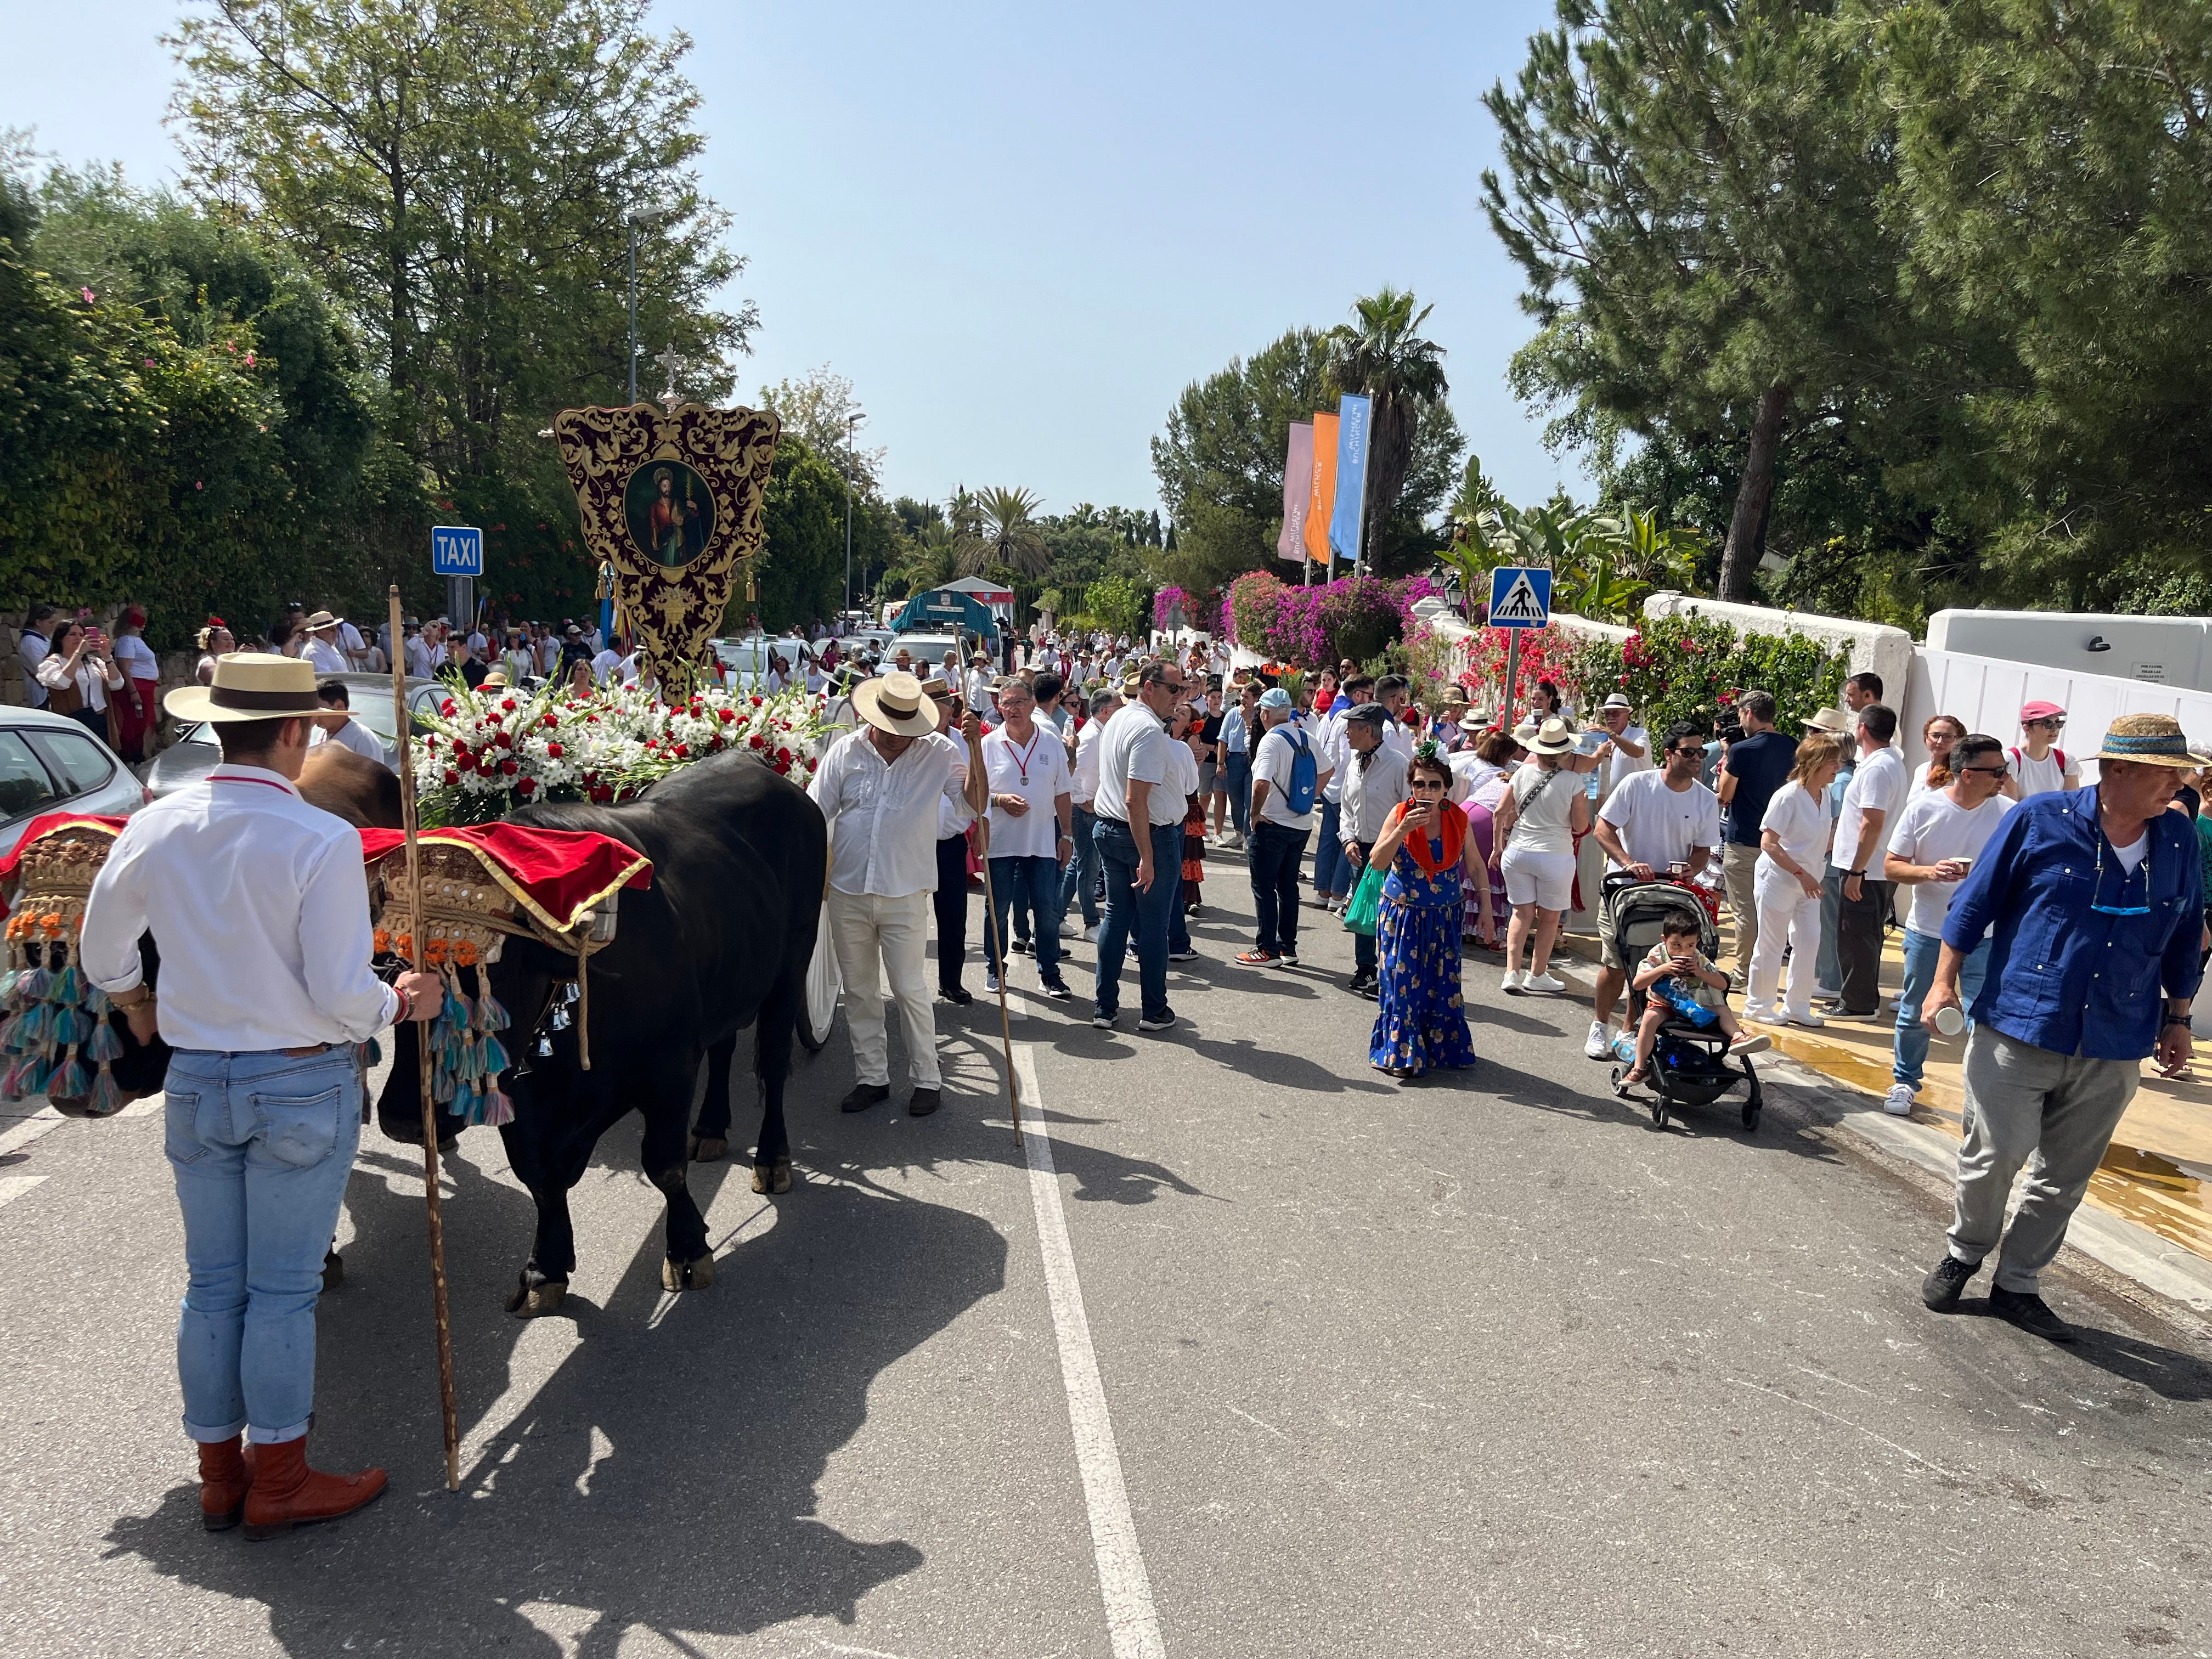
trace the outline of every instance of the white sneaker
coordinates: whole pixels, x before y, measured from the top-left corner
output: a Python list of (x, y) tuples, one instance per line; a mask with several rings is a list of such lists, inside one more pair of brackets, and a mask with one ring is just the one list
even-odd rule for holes
[(1541, 975), (1531, 975), (1523, 981), (1523, 988), (1528, 992), (1547, 993), (1563, 992), (1568, 988), (1565, 982), (1547, 971)]
[(1781, 1015), (1781, 1022), (1809, 1029), (1818, 1029), (1823, 1027), (1826, 1022), (1823, 1016), (1809, 1011), (1801, 1012), (1790, 1011), (1785, 1009)]
[(1080, 938), (1085, 942), (1096, 943), (1099, 936), (1099, 927), (1094, 924), (1085, 927), (1081, 932)]
[(1916, 1092), (1912, 1085), (1898, 1082), (1889, 1089), (1883, 1101), (1883, 1109), (1887, 1114), (1900, 1116), (1911, 1116)]
[(1060, 937), (1066, 939), (1073, 939), (1078, 936), (1078, 928), (1073, 921), (1064, 920), (1060, 926)]
[(1508, 994), (1519, 994), (1527, 988), (1528, 975), (1524, 969), (1509, 969), (1504, 972), (1500, 988)]
[(1612, 1037), (1608, 1025), (1593, 1020), (1586, 1039), (1584, 1051), (1586, 1057), (1595, 1060), (1603, 1060), (1610, 1059), (1613, 1054)]
[(1740, 1036), (1730, 1047), (1729, 1052), (1731, 1055), (1746, 1055), (1766, 1052), (1771, 1048), (1771, 1039), (1762, 1034)]

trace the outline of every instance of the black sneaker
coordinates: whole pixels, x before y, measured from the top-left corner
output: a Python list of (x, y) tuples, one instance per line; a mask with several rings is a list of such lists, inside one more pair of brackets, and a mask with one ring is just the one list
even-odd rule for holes
[(974, 995), (960, 986), (941, 988), (939, 994), (942, 1000), (957, 1006), (969, 1006), (974, 1002)]
[(1200, 953), (1194, 948), (1188, 948), (1179, 951), (1172, 951), (1169, 953), (1168, 960), (1172, 963), (1180, 963), (1200, 959)]
[(848, 1114), (863, 1111), (888, 1099), (890, 1094), (889, 1086), (857, 1084), (841, 1102), (841, 1110)]
[(1011, 941), (1010, 950), (1012, 954), (1030, 955), (1032, 951), (1032, 940), (1024, 938), (1016, 938)]
[(1967, 1284), (1978, 1272), (1981, 1263), (1963, 1261), (1948, 1253), (1924, 1278), (1922, 1289), (1923, 1302), (1931, 1310), (1948, 1312), (1954, 1310)]
[(1043, 994), (1048, 999), (1059, 1002), (1065, 1002), (1072, 1000), (1073, 994), (1072, 988), (1063, 982), (1052, 982), (1043, 985)]
[(1158, 1015), (1142, 1015), (1137, 1025), (1139, 1031), (1151, 1032), (1172, 1029), (1177, 1023), (1177, 1018), (1172, 1010), (1169, 1009)]
[(2063, 1320), (2034, 1292), (2020, 1293), (1993, 1286), (1990, 1297), (1990, 1311), (2031, 1334), (2057, 1343), (2071, 1343), (2078, 1338), (2075, 1330)]
[(1280, 953), (1280, 961), (1282, 965), (1294, 967), (1298, 965), (1298, 958), (1295, 949), (1286, 946)]
[(912, 1092), (908, 1106), (909, 1116), (922, 1117), (934, 1114), (939, 1109), (941, 1100), (939, 1089), (932, 1087), (916, 1087)]
[(1109, 1011), (1102, 1008), (1095, 1010), (1091, 1023), (1092, 1026), (1097, 1029), (1109, 1030), (1115, 1030), (1118, 1015), (1116, 1011)]

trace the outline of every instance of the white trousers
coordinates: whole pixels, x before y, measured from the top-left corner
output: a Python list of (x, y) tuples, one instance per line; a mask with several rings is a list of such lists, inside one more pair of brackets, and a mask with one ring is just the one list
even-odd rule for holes
[(941, 1087), (931, 999), (926, 986), (925, 961), (930, 896), (926, 892), (891, 898), (848, 893), (832, 888), (828, 896), (830, 930), (843, 987), (843, 1005), (851, 1032), (859, 1084), (888, 1087), (890, 1077), (882, 981), (886, 976), (899, 1009), (915, 1087)]
[(1808, 896), (1799, 881), (1763, 854), (1757, 866), (1753, 884), (1758, 921), (1745, 1004), (1747, 1017), (1771, 1017), (1776, 1012), (1784, 945), (1790, 947), (1790, 969), (1784, 1012), (1801, 1016), (1808, 1013), (1816, 976), (1814, 967), (1821, 936), (1821, 896), (1818, 890)]

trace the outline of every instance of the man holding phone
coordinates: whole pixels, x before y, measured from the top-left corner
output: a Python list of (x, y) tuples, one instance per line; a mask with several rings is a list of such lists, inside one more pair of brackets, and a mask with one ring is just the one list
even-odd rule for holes
[[(1944, 924), (1959, 886), (2014, 804), (2002, 793), (2010, 769), (2001, 742), (1990, 735), (1970, 735), (1954, 745), (1948, 763), (1954, 775), (1947, 787), (1924, 791), (1905, 805), (1885, 858), (1887, 879), (1909, 888), (1911, 896), (1904, 936), (1904, 982), (1898, 997), (1893, 1046), (1893, 1082), (1883, 1103), (1885, 1112), (1908, 1116), (1923, 1074), (1929, 1039), (1921, 1019), (1921, 1004), (1934, 981)], [(1970, 1003), (1979, 995), (1991, 947), (1987, 931), (1960, 963), (1959, 979), (1963, 998)]]

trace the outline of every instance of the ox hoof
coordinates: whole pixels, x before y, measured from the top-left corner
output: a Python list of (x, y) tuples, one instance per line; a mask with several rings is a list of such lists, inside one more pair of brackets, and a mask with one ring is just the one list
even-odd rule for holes
[(526, 1271), (520, 1279), (517, 1289), (506, 1304), (506, 1310), (518, 1317), (531, 1318), (551, 1314), (561, 1309), (568, 1284), (563, 1279), (542, 1279), (533, 1285)]
[(335, 1250), (326, 1252), (322, 1272), (322, 1288), (325, 1292), (334, 1290), (343, 1283), (344, 1266), (342, 1255)]
[(705, 1136), (694, 1133), (690, 1139), (690, 1157), (692, 1161), (705, 1162), (719, 1161), (726, 1156), (727, 1152), (727, 1142), (726, 1138), (720, 1136)]
[(753, 1167), (752, 1190), (755, 1194), (780, 1194), (789, 1193), (793, 1183), (790, 1159), (781, 1158), (770, 1164), (756, 1164)]
[(710, 1251), (689, 1262), (678, 1262), (672, 1258), (665, 1258), (662, 1266), (662, 1277), (665, 1290), (673, 1292), (708, 1287), (714, 1282), (714, 1260)]

